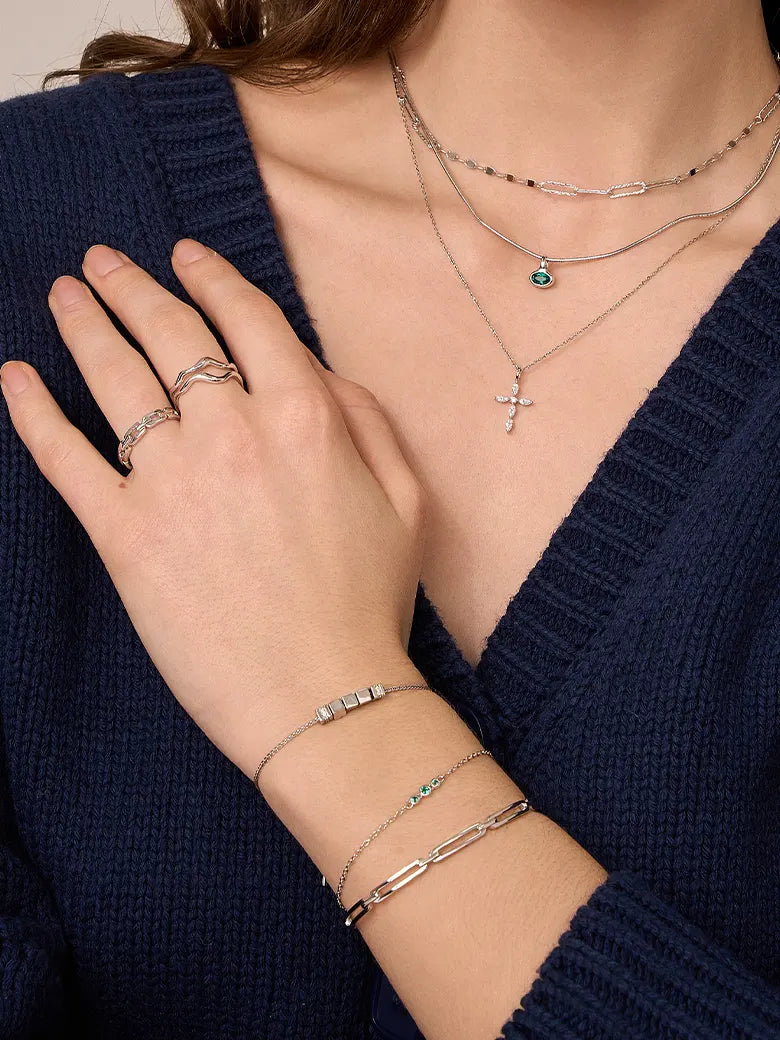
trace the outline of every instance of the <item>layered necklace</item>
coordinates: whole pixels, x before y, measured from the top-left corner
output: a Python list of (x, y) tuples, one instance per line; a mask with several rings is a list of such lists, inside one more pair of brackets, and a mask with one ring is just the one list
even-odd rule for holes
[[(405, 75), (390, 49), (388, 56), (402, 119), (424, 204), (435, 234), (460, 281), (514, 370), (511, 393), (494, 395), (494, 401), (508, 407), (504, 427), (508, 434), (514, 428), (517, 408), (533, 405), (533, 400), (520, 394), (521, 375), (565, 346), (602, 321), (638, 292), (687, 249), (711, 233), (727, 219), (761, 183), (780, 147), (780, 126), (775, 132), (770, 147), (753, 179), (739, 195), (726, 205), (714, 210), (683, 214), (626, 245), (607, 252), (573, 257), (554, 257), (533, 251), (503, 234), (480, 218), (449, 172), (445, 159), (462, 162), (469, 168), (481, 170), (510, 182), (521, 182), (514, 175), (498, 173), (495, 167), (481, 165), (470, 159), (463, 160), (455, 151), (444, 149), (426, 127), (411, 99)], [(450, 183), (480, 225), (516, 249), (538, 260), (540, 266), (529, 275), (530, 283), (539, 288), (549, 288), (555, 279), (548, 269), (548, 263), (579, 263), (606, 259), (619, 255), (652, 239), (684, 221), (717, 218), (676, 249), (638, 283), (608, 307), (548, 350), (524, 364), (517, 361), (486, 313), (444, 239), (434, 216), (414, 145), (413, 132), (417, 134), (435, 154)], [(560, 181), (526, 179), (527, 185), (555, 195), (599, 195), (614, 199), (642, 194), (653, 188), (681, 183), (686, 177), (678, 176), (655, 181), (635, 181), (600, 189), (577, 188)], [(780, 86), (751, 122), (723, 148), (697, 167), (692, 167), (687, 176), (692, 176), (710, 166), (750, 134), (755, 127), (768, 119), (780, 103)], [(569, 190), (553, 190), (563, 186)]]

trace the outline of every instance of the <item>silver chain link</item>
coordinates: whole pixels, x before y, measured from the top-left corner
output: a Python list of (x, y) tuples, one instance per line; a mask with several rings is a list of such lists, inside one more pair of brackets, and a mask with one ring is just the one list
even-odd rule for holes
[(399, 105), (419, 184), (427, 212), (436, 235), (459, 279), (504, 353), (512, 364), (517, 375), (537, 364), (565, 346), (610, 315), (651, 281), (670, 263), (684, 251), (711, 233), (730, 215), (734, 213), (760, 181), (774, 158), (780, 145), (780, 128), (775, 132), (771, 147), (763, 161), (759, 172), (749, 187), (731, 207), (703, 230), (680, 246), (630, 290), (604, 310), (545, 352), (524, 365), (517, 361), (488, 317), (454, 258), (441, 233), (433, 213), (415, 149), (405, 105), (399, 96)]
[[(406, 812), (418, 804), (421, 797), (415, 794), (373, 831), (352, 854), (342, 870), (336, 890), (337, 901), (340, 909), (345, 910), (341, 897), (346, 878), (353, 863), (372, 841)], [(445, 772), (432, 779), (436, 781), (431, 790), (439, 787), (445, 779), (468, 762), (480, 756), (492, 757), (491, 752), (485, 749), (481, 749), (462, 758)], [(430, 783), (421, 787), (431, 786)]]
[[(643, 194), (650, 190), (666, 186), (677, 185), (703, 171), (718, 161), (728, 152), (732, 150), (758, 126), (770, 118), (780, 103), (780, 84), (749, 123), (723, 147), (685, 172), (653, 181), (638, 179), (611, 185), (606, 188), (584, 188), (571, 183), (552, 179), (529, 178), (501, 171), (493, 165), (480, 163), (443, 146), (429, 128), (409, 98), (408, 102), (413, 115), (414, 130), (425, 144), (438, 152), (441, 157), (502, 180), (537, 189), (545, 193), (562, 196), (597, 195), (615, 199)], [(774, 51), (775, 61), (780, 63), (780, 52)]]
[(424, 857), (416, 859), (396, 872), (371, 891), (368, 896), (357, 901), (347, 912), (345, 923), (348, 927), (357, 923), (372, 907), (388, 898), (426, 871), (431, 864), (439, 862), (464, 849), (486, 835), (488, 831), (498, 829), (534, 810), (527, 799), (520, 799), (512, 803), (483, 820), (473, 824), (448, 838), (433, 849)]
[[(757, 175), (739, 196), (724, 206), (712, 210), (687, 213), (677, 217), (633, 241), (610, 251), (587, 255), (554, 257), (546, 253), (539, 253), (525, 246), (504, 234), (481, 218), (461, 188), (454, 179), (440, 155), (434, 149), (434, 155), (452, 186), (469, 211), (481, 226), (519, 251), (540, 261), (545, 268), (548, 263), (580, 263), (607, 259), (617, 256), (650, 240), (683, 222), (717, 217), (734, 209), (758, 186), (777, 151), (780, 141), (776, 135), (771, 148)], [(409, 109), (409, 96), (404, 74), (389, 52), (391, 69), (398, 99), (413, 154), (415, 150), (406, 122), (413, 119)]]

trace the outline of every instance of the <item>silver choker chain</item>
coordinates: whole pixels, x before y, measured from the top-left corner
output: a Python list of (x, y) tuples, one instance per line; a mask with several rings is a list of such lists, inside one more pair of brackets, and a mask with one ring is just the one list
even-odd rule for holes
[[(445, 148), (432, 132), (408, 97), (406, 102), (413, 117), (413, 128), (426, 146), (436, 151), (443, 160), (460, 163), (469, 169), (479, 171), (500, 180), (533, 188), (547, 194), (569, 197), (584, 195), (603, 196), (610, 199), (616, 199), (636, 196), (658, 188), (678, 185), (707, 169), (740, 144), (755, 128), (768, 120), (780, 104), (780, 83), (750, 121), (720, 149), (684, 172), (656, 180), (635, 179), (598, 188), (584, 187), (560, 180), (533, 178), (500, 171), (495, 165), (485, 164), (464, 156), (452, 149)], [(780, 52), (774, 51), (775, 61), (780, 64)]]
[[(481, 218), (461, 188), (455, 181), (437, 149), (432, 149), (449, 182), (469, 211), (481, 226), (517, 250), (539, 261), (539, 266), (529, 274), (529, 280), (536, 288), (549, 288), (555, 283), (555, 277), (548, 268), (548, 264), (582, 263), (608, 259), (622, 254), (654, 238), (681, 223), (693, 220), (710, 219), (724, 215), (739, 205), (758, 185), (763, 178), (777, 150), (776, 140), (764, 163), (751, 183), (732, 201), (717, 209), (687, 213), (673, 219), (632, 241), (613, 250), (585, 255), (556, 257), (546, 253), (536, 252), (503, 233)], [(397, 98), (406, 122), (407, 117), (415, 128), (416, 109), (411, 100), (405, 76), (392, 51), (388, 53)]]
[[(520, 380), (523, 373), (547, 358), (605, 319), (636, 294), (682, 253), (718, 228), (744, 201), (750, 193), (761, 181), (780, 147), (780, 126), (775, 132), (771, 147), (751, 185), (729, 206), (717, 211), (717, 218), (701, 231), (681, 245), (632, 288), (609, 306), (565, 338), (525, 364), (519, 363), (502, 338), (481, 305), (470, 285), (457, 263), (443, 237), (434, 216), (418, 160), (410, 127), (411, 117), (407, 106), (400, 99), (399, 107), (419, 185), (427, 213), (437, 238), (460, 281), (503, 352), (514, 368), (514, 380), (509, 394), (494, 395), (495, 402), (509, 406), (504, 426), (508, 434), (514, 427), (518, 406), (526, 407), (534, 403), (531, 399), (520, 395)], [(397, 66), (391, 54), (391, 65), (396, 80), (395, 70)]]

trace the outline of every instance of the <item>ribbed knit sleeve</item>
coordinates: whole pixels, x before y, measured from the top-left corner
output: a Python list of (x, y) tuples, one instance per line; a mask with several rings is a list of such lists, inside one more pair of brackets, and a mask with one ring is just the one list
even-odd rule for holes
[(615, 872), (597, 889), (587, 904), (576, 913), (569, 929), (547, 959), (523, 1004), (503, 1027), (502, 1037), (508, 1040), (692, 1040), (776, 1040), (780, 1035), (780, 992), (744, 969), (729, 953), (708, 940), (704, 933), (649, 890), (645, 882), (631, 873)]
[[(62, 658), (72, 652), (50, 595), (49, 580), (42, 580), (34, 562), (69, 554), (74, 523), (67, 509), (38, 473), (12, 427), (6, 406), (0, 402), (0, 1040), (52, 1040), (68, 1031), (67, 1007), (73, 1000), (74, 959), (62, 907), (63, 891), (55, 892), (58, 855), (78, 845), (66, 804), (55, 800), (64, 782), (48, 756), (58, 744), (50, 698), (63, 698), (68, 683)], [(119, 190), (130, 179), (112, 135), (122, 130), (99, 85), (72, 87), (10, 99), (0, 104), (0, 361), (21, 357), (34, 364), (69, 416), (86, 413), (84, 390), (46, 306), (46, 291), (58, 273), (79, 274), (79, 259), (87, 245), (98, 239), (93, 214), (103, 194), (119, 199), (119, 241), (133, 252), (131, 235), (139, 234), (131, 189)], [(104, 424), (93, 410), (84, 429), (95, 442), (105, 441)], [(42, 836), (43, 804), (53, 804), (56, 829)]]
[[(4, 404), (0, 401), (0, 706), (0, 896), (0, 1037), (4, 1040), (29, 1040), (59, 1036), (63, 1015), (63, 974), (66, 944), (53, 898), (20, 833), (15, 810), (9, 748), (30, 762), (32, 749), (21, 747), (15, 722), (5, 705), (20, 703), (18, 674), (27, 671), (27, 654), (41, 653), (35, 634), (26, 642), (16, 624), (16, 606), (28, 589), (22, 546), (29, 531), (23, 523), (29, 479), (27, 463), (20, 451)], [(39, 336), (35, 321), (30, 321), (25, 310), (41, 306), (31, 290), (34, 281), (31, 264), (23, 258), (20, 243), (44, 238), (33, 227), (39, 219), (40, 179), (36, 172), (40, 165), (29, 152), (26, 161), (15, 162), (18, 151), (25, 155), (24, 138), (41, 129), (40, 104), (13, 100), (0, 104), (0, 363), (10, 357), (29, 356), (25, 345)]]
[(56, 1024), (62, 1021), (63, 981), (61, 972), (65, 943), (56, 913), (36, 872), (28, 861), (16, 838), (7, 791), (3, 789), (0, 795), (0, 1036), (5, 1040), (22, 1040), (59, 1035)]

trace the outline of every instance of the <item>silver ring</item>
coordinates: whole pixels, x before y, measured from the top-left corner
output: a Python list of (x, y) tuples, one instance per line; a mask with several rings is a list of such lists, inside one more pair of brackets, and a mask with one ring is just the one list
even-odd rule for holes
[[(170, 397), (175, 408), (177, 407), (179, 398), (197, 381), (203, 381), (214, 384), (224, 383), (231, 379), (237, 379), (243, 388), (245, 384), (236, 364), (223, 362), (209, 357), (202, 357), (196, 363), (181, 371), (168, 391)], [(203, 371), (207, 368), (217, 368), (221, 374)]]
[(145, 415), (128, 429), (119, 443), (118, 450), (118, 457), (121, 464), (130, 471), (133, 467), (130, 458), (133, 447), (144, 434), (148, 430), (167, 420), (180, 420), (180, 413), (174, 408), (166, 406), (166, 407), (156, 409)]

